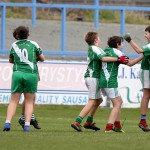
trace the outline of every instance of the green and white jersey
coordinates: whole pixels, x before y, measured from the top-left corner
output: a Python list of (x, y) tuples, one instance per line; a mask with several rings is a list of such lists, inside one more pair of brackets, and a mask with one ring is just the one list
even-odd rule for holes
[(108, 56), (107, 55), (102, 49), (97, 46), (93, 45), (90, 45), (88, 49), (88, 55), (87, 59), (88, 65), (86, 72), (84, 76), (86, 77), (99, 78), (100, 78), (101, 61), (101, 60), (104, 56)]
[(141, 69), (144, 70), (149, 70), (150, 66), (149, 59), (145, 57), (142, 59), (141, 65)]
[[(102, 70), (100, 76), (100, 87), (103, 88), (117, 88), (118, 86), (118, 82), (117, 80), (119, 65), (121, 63), (117, 62), (102, 62)], [(123, 55), (124, 55), (121, 51), (115, 48), (107, 48), (103, 51), (105, 52), (109, 55), (107, 56), (115, 57), (119, 57)]]
[(25, 39), (26, 40), (19, 40), (13, 43), (12, 46), (10, 53), (10, 56), (9, 57), (14, 59), (14, 62), (13, 71), (20, 71), (30, 73), (37, 73), (38, 71), (36, 57), (42, 54), (42, 50), (41, 52), (39, 45), (36, 42)]
[(146, 45), (142, 47), (142, 48), (144, 52), (143, 55), (144, 53), (144, 58), (142, 60), (141, 65), (141, 69), (146, 70), (150, 70), (150, 43)]

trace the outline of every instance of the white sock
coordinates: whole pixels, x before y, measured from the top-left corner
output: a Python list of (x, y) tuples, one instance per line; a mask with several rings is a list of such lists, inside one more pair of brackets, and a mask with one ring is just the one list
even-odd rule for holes
[(30, 126), (30, 122), (25, 122), (25, 126)]
[(10, 120), (6, 120), (5, 123), (11, 123), (11, 121)]

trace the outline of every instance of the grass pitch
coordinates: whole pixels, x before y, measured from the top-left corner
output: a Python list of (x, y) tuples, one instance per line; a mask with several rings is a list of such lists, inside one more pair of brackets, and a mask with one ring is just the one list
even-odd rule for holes
[[(81, 110), (83, 106), (37, 106), (36, 104), (35, 110), (35, 114), (37, 118), (42, 129), (40, 130), (35, 129), (31, 126), (31, 133), (24, 133), (21, 127), (18, 123), (19, 118), (21, 113), (21, 106), (18, 106), (17, 112), (15, 116), (12, 121), (11, 131), (7, 132), (0, 132), (0, 150), (99, 150), (97, 149), (106, 150), (145, 150), (149, 149), (150, 145), (150, 132), (144, 132), (140, 129), (139, 129), (137, 125), (139, 121), (140, 115), (140, 109), (122, 109), (122, 114), (121, 118), (122, 123), (125, 117), (126, 119), (123, 129), (126, 133), (104, 133), (106, 122), (107, 124), (108, 117), (111, 109), (107, 108), (99, 108), (95, 116), (94, 120), (98, 126), (102, 129), (99, 131), (94, 131), (86, 129), (83, 129), (83, 132), (77, 132), (70, 127), (71, 123), (73, 123), (76, 117)], [(0, 125), (1, 131), (5, 121), (7, 105), (0, 105)], [(150, 118), (146, 119), (150, 120)], [(85, 118), (83, 122), (84, 124)]]

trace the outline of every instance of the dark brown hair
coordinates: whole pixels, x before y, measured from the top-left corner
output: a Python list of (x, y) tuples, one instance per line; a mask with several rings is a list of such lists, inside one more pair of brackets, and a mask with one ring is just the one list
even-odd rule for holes
[(15, 28), (13, 32), (13, 36), (16, 40), (21, 39), (19, 40), (26, 39), (27, 39), (29, 35), (29, 28), (24, 26), (21, 26), (17, 27), (16, 30)]
[(145, 29), (145, 31), (150, 33), (150, 26), (147, 26)]
[(96, 38), (97, 39), (98, 38), (98, 34), (99, 33), (95, 32), (90, 31), (92, 32), (88, 32), (85, 37), (85, 40), (88, 45), (90, 45), (94, 44)]
[(117, 48), (117, 44), (121, 45), (121, 42), (123, 42), (123, 37), (119, 36), (113, 36), (108, 38), (108, 42), (107, 43), (109, 47), (113, 48)]

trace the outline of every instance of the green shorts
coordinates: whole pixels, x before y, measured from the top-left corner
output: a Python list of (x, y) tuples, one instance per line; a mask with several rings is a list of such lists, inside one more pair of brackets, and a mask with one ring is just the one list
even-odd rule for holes
[(13, 72), (12, 78), (11, 91), (13, 93), (33, 93), (37, 92), (37, 85), (38, 81), (37, 74), (35, 73), (27, 73), (19, 71), (15, 71), (17, 72)]

